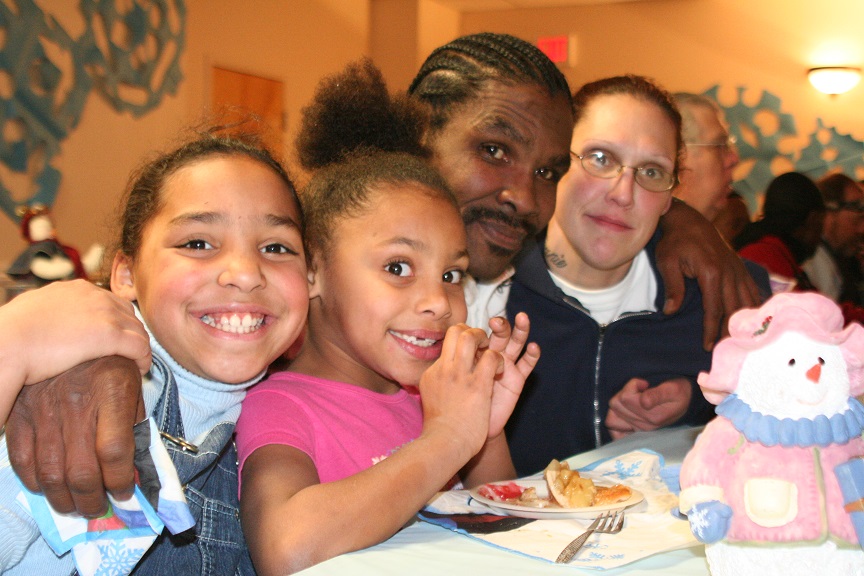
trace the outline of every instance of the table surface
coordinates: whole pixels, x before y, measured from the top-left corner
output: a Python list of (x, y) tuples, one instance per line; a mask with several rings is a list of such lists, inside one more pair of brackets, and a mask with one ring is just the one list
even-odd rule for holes
[[(426, 575), (469, 576), (492, 574), (496, 576), (563, 573), (618, 576), (625, 573), (629, 576), (708, 576), (708, 570), (702, 546), (659, 554), (613, 570), (601, 571), (581, 569), (575, 566), (554, 564), (502, 550), (460, 534), (418, 520), (384, 542), (368, 549), (342, 555), (303, 571), (304, 576), (337, 574), (366, 575), (400, 575), (422, 576)], [(702, 428), (676, 428), (635, 434), (597, 449), (569, 458), (572, 467), (581, 467), (603, 458), (613, 457), (640, 448), (649, 448), (663, 455), (667, 464), (680, 463)]]

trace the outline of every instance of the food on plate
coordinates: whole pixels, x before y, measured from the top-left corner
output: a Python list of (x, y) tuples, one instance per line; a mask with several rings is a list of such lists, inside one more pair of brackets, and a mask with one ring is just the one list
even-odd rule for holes
[(539, 497), (535, 487), (524, 487), (519, 485), (514, 482), (510, 482), (505, 484), (487, 484), (479, 488), (478, 493), (482, 496), (491, 500), (524, 506), (539, 508), (544, 508), (550, 505), (550, 499)]
[(597, 486), (593, 503), (591, 504), (594, 506), (602, 506), (625, 501), (631, 497), (632, 493), (629, 487), (618, 484), (609, 487), (601, 486)]
[(578, 508), (602, 505), (607, 505), (625, 501), (631, 497), (632, 493), (630, 489), (625, 486), (618, 484), (609, 487), (596, 485), (591, 479), (580, 476), (578, 471), (570, 469), (567, 462), (562, 463), (553, 459), (544, 471), (545, 478), (550, 495), (559, 506), (567, 508)]
[(570, 469), (568, 464), (553, 460), (544, 472), (547, 494), (543, 494), (542, 481), (536, 481), (540, 488), (539, 493), (536, 486), (524, 486), (514, 481), (485, 484), (476, 491), (478, 495), (489, 500), (513, 505), (536, 508), (564, 508), (573, 509), (597, 506), (607, 506), (627, 501), (634, 495), (631, 489), (623, 485), (605, 486), (595, 484), (590, 478), (580, 476), (578, 471)]
[(571, 470), (568, 464), (553, 459), (544, 471), (549, 493), (560, 506), (570, 508), (587, 507), (592, 505), (596, 491), (593, 481), (587, 478), (581, 477), (578, 471)]

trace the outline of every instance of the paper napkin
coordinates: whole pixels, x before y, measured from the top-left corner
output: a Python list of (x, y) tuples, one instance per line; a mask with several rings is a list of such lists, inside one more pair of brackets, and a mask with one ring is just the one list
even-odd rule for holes
[(195, 522), (188, 508), (176, 470), (159, 436), (158, 430), (151, 418), (135, 425), (136, 447), (135, 464), (140, 479), (130, 500), (118, 501), (109, 495), (109, 511), (99, 519), (88, 519), (75, 515), (63, 515), (54, 511), (43, 495), (32, 493), (23, 488), (17, 500), (34, 517), (43, 537), (58, 556), (71, 551), (80, 576), (92, 576), (98, 574), (129, 574), (165, 526), (173, 535), (193, 527)]

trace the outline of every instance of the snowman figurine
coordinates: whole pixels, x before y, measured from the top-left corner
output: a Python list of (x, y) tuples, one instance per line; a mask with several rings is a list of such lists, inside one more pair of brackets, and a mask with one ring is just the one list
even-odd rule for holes
[(835, 303), (818, 293), (787, 293), (775, 295), (760, 308), (741, 310), (730, 319), (730, 336), (716, 345), (710, 373), (701, 373), (698, 380), (707, 399), (717, 405), (717, 417), (707, 425), (682, 464), (680, 509), (687, 514), (693, 534), (706, 545), (706, 554), (712, 576), (781, 575), (785, 576), (826, 574), (849, 576), (864, 576), (864, 524), (861, 520), (864, 491), (864, 408), (854, 397), (864, 391), (864, 328), (855, 323), (843, 328), (843, 315)]

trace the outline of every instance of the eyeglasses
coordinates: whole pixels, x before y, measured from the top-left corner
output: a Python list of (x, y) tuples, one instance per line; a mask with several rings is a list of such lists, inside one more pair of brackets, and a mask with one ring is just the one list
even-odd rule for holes
[(623, 165), (620, 161), (609, 153), (599, 150), (593, 150), (583, 155), (571, 151), (571, 155), (579, 159), (584, 170), (591, 175), (606, 179), (615, 178), (622, 173), (624, 168), (632, 168), (634, 172), (634, 179), (644, 189), (651, 192), (665, 192), (672, 189), (677, 181), (677, 176), (656, 165), (647, 165), (636, 167)]
[(730, 150), (737, 142), (737, 138), (733, 135), (728, 135), (724, 140), (716, 142), (698, 143), (700, 142), (685, 142), (686, 146), (703, 147), (713, 147), (722, 149), (726, 151)]
[(844, 210), (859, 214), (864, 214), (864, 202), (860, 201), (846, 201), (842, 202), (826, 202), (825, 206), (828, 211), (842, 211)]

